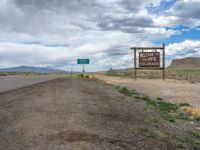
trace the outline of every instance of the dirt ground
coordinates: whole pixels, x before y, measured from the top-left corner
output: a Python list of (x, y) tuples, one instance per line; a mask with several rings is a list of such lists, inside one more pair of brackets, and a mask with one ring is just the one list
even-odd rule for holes
[(196, 108), (200, 108), (200, 83), (198, 83), (194, 84), (181, 81), (174, 80), (170, 80), (168, 79), (164, 81), (163, 80), (153, 79), (155, 80), (149, 79), (137, 79), (137, 80), (125, 78), (115, 77), (113, 77), (97, 74), (95, 76), (102, 80), (106, 81), (108, 83), (116, 85), (128, 87), (128, 88), (137, 90), (139, 92), (152, 97), (155, 98), (159, 97), (162, 98), (167, 101), (178, 104), (183, 103), (187, 103)]
[(159, 130), (158, 123), (155, 124), (151, 122), (152, 117), (156, 117), (156, 113), (151, 109), (140, 103), (135, 103), (127, 98), (121, 98), (121, 96), (112, 85), (102, 84), (86, 79), (62, 78), (50, 81), (0, 94), (0, 149), (3, 150), (130, 150), (158, 150), (175, 149), (167, 137), (159, 135), (154, 136)]

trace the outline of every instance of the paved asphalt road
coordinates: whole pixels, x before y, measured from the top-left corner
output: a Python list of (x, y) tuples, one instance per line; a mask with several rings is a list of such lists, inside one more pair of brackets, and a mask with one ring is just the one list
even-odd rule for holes
[(38, 83), (44, 82), (47, 81), (58, 78), (63, 77), (65, 76), (63, 75), (34, 75), (30, 76), (14, 76), (0, 77), (0, 93), (5, 92), (11, 90), (17, 89), (23, 87), (24, 87)]

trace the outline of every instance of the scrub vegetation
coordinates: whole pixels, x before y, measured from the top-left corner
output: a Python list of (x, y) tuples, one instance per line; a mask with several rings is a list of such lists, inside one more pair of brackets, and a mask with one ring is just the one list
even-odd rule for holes
[[(175, 69), (170, 68), (166, 69), (166, 77), (167, 79), (184, 80), (192, 83), (199, 82), (200, 82), (200, 69)], [(162, 77), (162, 71), (154, 70), (138, 70), (137, 72), (137, 76), (138, 78), (149, 79), (161, 79)], [(132, 78), (133, 76), (133, 69), (128, 69), (124, 70), (111, 70), (106, 72), (105, 74), (108, 76), (116, 76), (121, 77)]]
[[(153, 117), (152, 122), (156, 124), (164, 124), (162, 131), (162, 133), (165, 133), (170, 139), (176, 143), (178, 148), (185, 148), (198, 149), (200, 144), (199, 139), (200, 141), (200, 132), (196, 130), (198, 129), (200, 125), (200, 117), (194, 116), (195, 115), (190, 112), (192, 111), (186, 111), (186, 106), (188, 109), (193, 107), (186, 103), (183, 103), (179, 104), (179, 105), (163, 101), (162, 98), (159, 97), (156, 99), (151, 98), (143, 94), (138, 93), (136, 90), (129, 90), (128, 88), (124, 87), (117, 86), (116, 88), (118, 92), (122, 94), (126, 97), (133, 97), (133, 100), (146, 104), (152, 108), (159, 116), (160, 117), (154, 118)], [(148, 129), (149, 130), (142, 130), (144, 135), (152, 138), (156, 135)], [(192, 128), (192, 127), (196, 126), (196, 129)], [(180, 129), (176, 131), (176, 128)]]

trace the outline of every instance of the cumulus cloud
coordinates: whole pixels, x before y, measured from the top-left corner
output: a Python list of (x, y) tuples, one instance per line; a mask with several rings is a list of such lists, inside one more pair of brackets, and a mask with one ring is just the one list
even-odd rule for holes
[(167, 47), (167, 53), (168, 55), (173, 57), (176, 58), (184, 57), (193, 56), (200, 56), (200, 41), (185, 40), (185, 41), (179, 43), (169, 44)]
[[(167, 38), (181, 32), (174, 30), (166, 30), (165, 27), (172, 27), (181, 24), (191, 26), (197, 26), (199, 22), (198, 8), (199, 0), (180, 0), (175, 2), (165, 9), (160, 6), (169, 0), (110, 0), (106, 1), (98, 0), (75, 0), (71, 1), (65, 0), (2, 0), (0, 4), (0, 67), (6, 67), (22, 65), (47, 66), (51, 66), (68, 70), (70, 66), (76, 67), (76, 58), (91, 58), (90, 70), (102, 70), (111, 67), (131, 67), (133, 57), (132, 53), (129, 49), (130, 46), (150, 46), (155, 45), (154, 41)], [(155, 6), (160, 8), (158, 12), (150, 13), (148, 9), (150, 5)], [(181, 51), (174, 49), (173, 54), (179, 56)], [(196, 54), (196, 51), (183, 50), (188, 54)], [(169, 56), (172, 56), (172, 51), (169, 49)], [(150, 8), (155, 10), (155, 7)], [(168, 46), (172, 49), (171, 45)]]
[(187, 57), (199, 57), (200, 55), (200, 41), (189, 40), (185, 40), (185, 41), (178, 43), (169, 44), (166, 48), (167, 57), (168, 59), (167, 58), (167, 62), (168, 66), (170, 64), (172, 59), (177, 59)]
[(35, 44), (27, 44), (13, 43), (1, 42), (0, 45), (0, 60), (8, 63), (7, 64), (6, 66), (0, 66), (3, 67), (7, 67), (21, 65), (22, 65), (25, 61), (27, 65), (35, 65), (39, 64), (45, 66), (51, 65), (52, 62), (62, 59), (66, 58), (70, 58), (76, 52), (72, 53), (74, 52), (69, 53), (69, 51), (67, 48), (63, 47), (56, 47), (56, 51), (55, 52), (55, 48), (41, 45)]
[(184, 25), (188, 26), (192, 28), (199, 25), (200, 21), (199, 22), (200, 17), (198, 11), (199, 13), (200, 7), (199, 9), (200, 1), (198, 0), (162, 0), (159, 6), (154, 6), (150, 5), (150, 6), (146, 8), (152, 13), (153, 11), (153, 17), (157, 17), (159, 21), (162, 20), (164, 21), (164, 26), (171, 26)]

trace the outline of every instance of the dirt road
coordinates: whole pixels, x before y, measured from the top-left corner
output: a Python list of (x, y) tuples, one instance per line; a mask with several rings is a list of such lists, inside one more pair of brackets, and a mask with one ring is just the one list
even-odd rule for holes
[(200, 83), (194, 84), (179, 81), (173, 80), (168, 80), (162, 81), (164, 80), (138, 79), (136, 80), (132, 79), (116, 77), (111, 77), (103, 75), (94, 75), (108, 83), (116, 85), (128, 87), (130, 89), (134, 89), (143, 94), (150, 96), (154, 98), (160, 97), (167, 101), (178, 104), (183, 103), (188, 103), (193, 106), (197, 108), (200, 108)]
[(3, 150), (125, 150), (135, 150), (157, 150), (174, 149), (174, 148), (166, 137), (155, 136), (151, 133), (159, 132), (158, 125), (153, 124), (151, 120), (156, 114), (148, 107), (144, 109), (144, 105), (140, 103), (135, 103), (127, 98), (123, 99), (113, 86), (99, 83), (85, 79), (62, 78), (50, 81), (0, 94), (0, 149)]

